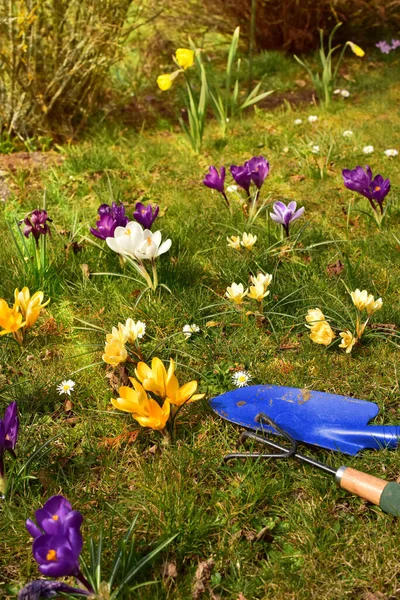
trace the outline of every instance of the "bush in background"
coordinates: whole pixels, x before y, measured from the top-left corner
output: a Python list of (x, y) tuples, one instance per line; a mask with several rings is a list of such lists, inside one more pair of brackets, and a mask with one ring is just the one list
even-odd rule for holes
[(105, 78), (111, 66), (120, 56), (121, 44), (134, 27), (134, 15), (130, 14), (131, 0), (0, 0), (0, 127), (2, 132), (15, 134), (22, 138), (43, 133), (67, 131), (82, 124), (91, 113), (104, 87)]

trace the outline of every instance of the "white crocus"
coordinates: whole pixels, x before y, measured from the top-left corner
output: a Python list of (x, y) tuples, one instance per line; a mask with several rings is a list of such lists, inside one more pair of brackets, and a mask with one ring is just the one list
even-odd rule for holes
[(154, 259), (162, 254), (166, 252), (170, 249), (172, 242), (170, 238), (162, 242), (162, 236), (161, 231), (152, 232), (149, 230), (143, 230), (143, 240), (141, 244), (137, 250), (135, 254), (137, 258), (142, 259)]
[(143, 228), (138, 222), (130, 222), (124, 227), (120, 226), (115, 229), (114, 237), (107, 237), (106, 240), (107, 245), (114, 251), (119, 254), (136, 258), (137, 251), (143, 243)]

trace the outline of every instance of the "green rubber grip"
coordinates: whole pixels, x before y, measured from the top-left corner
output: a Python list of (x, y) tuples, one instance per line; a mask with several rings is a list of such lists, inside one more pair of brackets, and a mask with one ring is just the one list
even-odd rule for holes
[(380, 508), (385, 512), (392, 515), (399, 517), (400, 515), (400, 484), (395, 482), (389, 482), (384, 488), (381, 495), (379, 503)]

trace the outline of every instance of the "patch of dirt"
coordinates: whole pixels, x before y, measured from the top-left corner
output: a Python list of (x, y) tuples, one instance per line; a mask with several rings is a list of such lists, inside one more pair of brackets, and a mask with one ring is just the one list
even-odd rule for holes
[(59, 165), (65, 160), (65, 156), (52, 151), (46, 152), (34, 151), (36, 152), (20, 152), (4, 155), (0, 155), (0, 170), (8, 170), (14, 172), (21, 169), (28, 170), (32, 170), (45, 169), (53, 165)]
[(286, 92), (273, 93), (257, 104), (257, 107), (272, 110), (279, 107), (288, 101), (292, 106), (297, 106), (301, 104), (316, 104), (315, 93), (312, 89), (300, 89)]

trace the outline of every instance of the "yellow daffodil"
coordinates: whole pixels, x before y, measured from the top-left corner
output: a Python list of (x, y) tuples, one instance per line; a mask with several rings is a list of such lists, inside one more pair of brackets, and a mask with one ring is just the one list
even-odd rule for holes
[(359, 57), (363, 57), (365, 55), (365, 51), (360, 47), (354, 43), (350, 41), (347, 42), (354, 54)]
[(136, 376), (142, 383), (145, 390), (152, 392), (163, 399), (167, 396), (167, 386), (168, 382), (173, 375), (175, 366), (174, 362), (171, 358), (167, 373), (164, 365), (160, 359), (156, 357), (154, 357), (151, 364), (151, 368), (143, 362), (139, 362), (135, 371)]
[(228, 299), (238, 305), (240, 305), (243, 303), (243, 299), (248, 295), (248, 289), (244, 290), (244, 286), (240, 283), (241, 284), (232, 283), (231, 287), (227, 287), (226, 294), (225, 294)]
[(256, 275), (258, 276), (251, 276), (251, 281), (255, 287), (256, 286), (260, 283), (263, 287), (265, 292), (266, 291), (270, 284), (272, 280), (272, 275), (270, 274), (264, 274), (260, 272)]
[(264, 285), (261, 283), (256, 283), (254, 286), (250, 286), (250, 291), (248, 297), (254, 299), (259, 302), (260, 302), (270, 293), (269, 290), (265, 290)]
[(351, 353), (353, 347), (357, 340), (349, 330), (347, 330), (338, 334), (343, 339), (338, 347), (346, 349), (346, 353)]
[(334, 338), (336, 337), (332, 329), (327, 321), (323, 321), (318, 324), (316, 324), (311, 327), (310, 338), (312, 341), (318, 344), (326, 345), (326, 346), (330, 345)]
[(253, 247), (257, 240), (257, 236), (254, 236), (245, 232), (242, 235), (241, 245), (248, 250), (252, 250)]
[(325, 316), (319, 308), (314, 308), (316, 309), (309, 309), (307, 314), (305, 318), (308, 323), (311, 323), (312, 326), (316, 325), (322, 322), (326, 322)]
[(115, 340), (123, 344), (127, 343), (128, 338), (128, 334), (127, 334), (125, 326), (120, 323), (118, 323), (118, 328), (114, 327), (112, 329), (112, 333), (106, 335), (106, 341), (108, 342), (112, 342), (110, 341)]
[(178, 48), (175, 53), (176, 62), (181, 68), (186, 69), (194, 65), (194, 51), (190, 49)]
[(196, 380), (191, 381), (187, 383), (180, 387), (178, 380), (173, 373), (168, 380), (166, 388), (167, 394), (167, 398), (170, 402), (172, 404), (176, 406), (181, 406), (186, 403), (193, 402), (202, 398), (206, 395), (204, 394), (195, 394), (198, 385)]
[(11, 333), (15, 334), (18, 330), (25, 326), (25, 322), (23, 322), (23, 315), (19, 311), (18, 303), (13, 306), (14, 307), (9, 307), (7, 303), (4, 299), (0, 299), (0, 327), (4, 329), (0, 332), (0, 336), (5, 335)]
[(164, 430), (170, 414), (170, 405), (169, 400), (165, 400), (162, 407), (153, 399), (147, 396), (146, 392), (140, 383), (130, 377), (130, 379), (135, 389), (125, 386), (119, 387), (119, 398), (110, 400), (114, 407), (127, 412), (131, 413), (133, 418), (138, 421), (141, 426), (150, 428), (154, 430)]
[(31, 298), (29, 288), (25, 287), (20, 292), (17, 287), (14, 292), (15, 300), (15, 305), (18, 306), (25, 321), (25, 328), (28, 329), (36, 322), (42, 310), (50, 301), (50, 298), (43, 304), (44, 293), (40, 291), (35, 292)]
[(173, 80), (171, 74), (162, 74), (157, 77), (157, 84), (159, 88), (163, 91), (166, 91), (171, 88)]
[(119, 364), (123, 362), (127, 359), (128, 354), (126, 349), (124, 343), (119, 340), (112, 337), (112, 333), (107, 335), (108, 340), (105, 346), (104, 353), (102, 356), (103, 361), (115, 367)]
[(382, 298), (379, 298), (379, 299), (375, 301), (374, 296), (370, 295), (369, 295), (366, 303), (365, 306), (368, 316), (372, 316), (375, 312), (381, 309), (383, 304)]
[(240, 251), (241, 249), (241, 240), (240, 236), (235, 236), (231, 235), (233, 236), (227, 237), (228, 246)]

